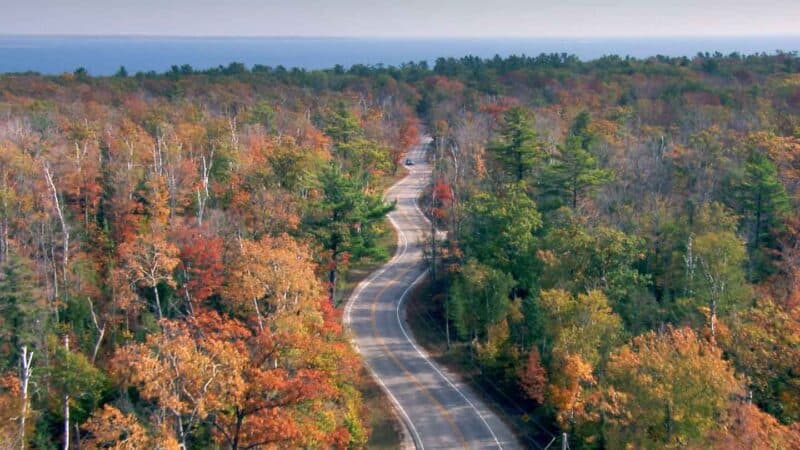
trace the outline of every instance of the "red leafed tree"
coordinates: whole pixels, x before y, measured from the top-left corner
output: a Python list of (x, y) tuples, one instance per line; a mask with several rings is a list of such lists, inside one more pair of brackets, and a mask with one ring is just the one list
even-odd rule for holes
[(434, 186), (432, 193), (432, 213), (437, 219), (442, 220), (446, 218), (448, 209), (452, 205), (454, 197), (453, 192), (450, 186), (443, 178), (438, 178)]
[(409, 113), (405, 117), (401, 123), (398, 132), (399, 145), (394, 146), (392, 150), (393, 170), (396, 172), (401, 162), (403, 157), (413, 146), (419, 142), (420, 136), (418, 119)]
[(173, 233), (180, 251), (179, 255), (180, 261), (178, 266), (181, 282), (180, 288), (187, 302), (187, 307), (191, 312), (197, 306), (219, 290), (222, 284), (224, 267), (222, 259), (223, 249), (223, 240), (218, 236), (206, 236), (200, 229), (192, 227), (180, 227)]
[(485, 112), (491, 115), (496, 123), (503, 115), (507, 111), (512, 107), (517, 106), (520, 104), (519, 100), (509, 97), (501, 96), (494, 102), (485, 103), (481, 104), (480, 109), (481, 112)]
[(547, 387), (547, 376), (545, 368), (541, 365), (541, 358), (537, 348), (533, 347), (529, 353), (527, 361), (524, 367), (520, 368), (518, 375), (520, 385), (527, 396), (541, 404), (544, 402), (545, 394)]
[(405, 152), (419, 141), (419, 122), (417, 118), (409, 114), (404, 119), (400, 126), (400, 141), (401, 147)]

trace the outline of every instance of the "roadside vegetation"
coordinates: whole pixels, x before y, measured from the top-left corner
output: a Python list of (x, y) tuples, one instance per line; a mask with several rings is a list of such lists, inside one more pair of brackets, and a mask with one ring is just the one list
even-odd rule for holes
[(433, 81), (427, 117), (433, 127), (435, 180), (426, 198), (428, 212), (449, 239), (429, 246), (429, 263), (437, 276), (429, 294), (416, 304), (416, 333), (508, 412), (508, 417), (534, 446), (544, 446), (560, 432), (568, 432), (570, 448), (799, 448), (800, 426), (798, 422), (800, 329), (798, 248), (800, 211), (800, 88), (796, 56), (700, 55), (693, 59), (654, 58), (640, 61), (609, 57), (585, 65), (561, 57), (562, 66), (533, 59), (479, 61), (470, 59), (440, 61), (442, 76)]
[(404, 102), (371, 100), (372, 91), (343, 90), (316, 92), (268, 80), (244, 82), (233, 77), (211, 75), (93, 78), (80, 71), (59, 77), (0, 76), (0, 354), (0, 440), (5, 448), (257, 448), (398, 447), (398, 430), (391, 407), (364, 369), (341, 325), (339, 305), (356, 279), (387, 259), (395, 244), (384, 215), (394, 206), (382, 200), (382, 192), (398, 175), (399, 158), (417, 140), (415, 115)]
[(391, 67), (352, 66), (315, 71), (235, 64), (204, 71), (181, 65), (164, 74), (119, 72), (115, 77), (93, 77), (84, 70), (60, 76), (0, 74), (0, 440), (14, 447), (199, 448), (361, 448), (369, 443), (372, 412), (365, 408), (363, 367), (341, 327), (339, 306), (356, 279), (390, 256), (392, 236), (384, 220), (393, 205), (382, 200), (382, 191), (402, 170), (403, 153), (418, 140), (419, 123), (424, 122), (432, 136), (433, 178), (422, 205), (445, 234), (429, 246), (428, 260), (436, 276), (423, 311), (444, 334), (443, 358), (469, 362), (466, 375), (491, 380), (496, 395), (523, 409), (514, 423), (537, 443), (549, 433), (569, 432), (571, 448), (619, 448), (626, 443), (645, 448), (797, 448), (800, 407), (800, 63), (796, 54), (704, 54), (691, 58), (630, 59), (611, 56), (588, 62), (564, 54), (484, 59), (469, 57)]

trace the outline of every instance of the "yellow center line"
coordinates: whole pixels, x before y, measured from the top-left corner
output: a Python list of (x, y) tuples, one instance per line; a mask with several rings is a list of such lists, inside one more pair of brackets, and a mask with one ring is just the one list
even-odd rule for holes
[(373, 335), (384, 349), (387, 355), (414, 383), (434, 404), (437, 409), (449, 424), (464, 449), (468, 449), (469, 447), (462, 433), (456, 424), (452, 416), (442, 403), (438, 401), (413, 373), (410, 372), (406, 367), (390, 350), (382, 337), (378, 334), (376, 318), (376, 308), (380, 297), (393, 283), (398, 281), (414, 269), (412, 268), (404, 271), (398, 276), (391, 279), (384, 288), (376, 294), (372, 303), (371, 312), (371, 322)]

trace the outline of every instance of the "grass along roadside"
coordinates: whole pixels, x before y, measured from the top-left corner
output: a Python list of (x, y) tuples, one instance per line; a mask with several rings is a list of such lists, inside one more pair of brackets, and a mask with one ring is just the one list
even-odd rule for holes
[(349, 300), (350, 296), (359, 283), (366, 278), (374, 271), (378, 269), (389, 260), (396, 250), (397, 246), (397, 235), (396, 231), (388, 219), (384, 219), (384, 223), (381, 225), (385, 231), (378, 241), (378, 245), (386, 248), (388, 257), (386, 258), (364, 258), (350, 263), (346, 271), (339, 278), (339, 283), (337, 284), (336, 303), (339, 307), (343, 308)]
[(359, 389), (365, 406), (369, 412), (369, 427), (371, 431), (366, 448), (381, 450), (393, 450), (400, 449), (402, 444), (402, 425), (394, 410), (393, 406), (389, 398), (370, 373), (364, 368), (362, 379)]
[[(361, 383), (358, 388), (363, 397), (364, 405), (369, 412), (369, 427), (372, 431), (366, 448), (381, 450), (390, 450), (400, 449), (402, 442), (402, 425), (389, 398), (364, 366)], [(344, 308), (352, 293), (359, 283), (384, 264), (388, 259), (363, 258), (351, 263), (347, 271), (340, 278), (340, 283), (337, 287), (337, 303), (340, 308)], [(397, 233), (389, 220), (385, 218), (383, 226), (386, 231), (380, 239), (377, 244), (385, 248), (389, 257), (394, 254), (397, 248)], [(384, 191), (405, 176), (408, 170), (401, 166), (395, 176), (381, 178), (375, 188)]]

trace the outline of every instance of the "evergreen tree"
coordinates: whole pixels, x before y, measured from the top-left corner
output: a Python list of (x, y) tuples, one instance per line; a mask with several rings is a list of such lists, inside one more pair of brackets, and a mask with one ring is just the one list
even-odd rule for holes
[(322, 119), (322, 128), (327, 136), (331, 137), (335, 145), (348, 142), (363, 136), (363, 131), (356, 117), (347, 109), (345, 104), (339, 103), (333, 111)]
[(611, 180), (613, 175), (609, 170), (600, 168), (597, 159), (590, 151), (595, 138), (588, 130), (588, 114), (582, 113), (575, 121), (564, 145), (559, 147), (559, 151), (553, 163), (548, 166), (543, 178), (543, 194), (550, 199), (548, 206), (556, 208), (566, 203), (575, 211), (580, 199), (597, 187)]
[(505, 176), (510, 178), (517, 182), (523, 181), (534, 167), (543, 152), (542, 143), (534, 128), (532, 115), (529, 111), (521, 107), (511, 107), (504, 115), (498, 138), (490, 144), (488, 150), (501, 165)]
[(48, 306), (41, 289), (37, 289), (33, 263), (27, 258), (11, 253), (6, 261), (0, 265), (0, 308), (0, 347), (7, 349), (14, 357), (0, 363), (0, 370), (6, 370), (15, 365), (17, 353), (22, 346), (35, 347), (42, 347), (42, 332), (49, 327), (52, 310)]
[(767, 156), (758, 151), (753, 151), (746, 162), (742, 176), (737, 185), (736, 194), (748, 242), (750, 261), (748, 267), (751, 278), (759, 280), (773, 271), (769, 259), (768, 250), (776, 245), (773, 232), (780, 227), (783, 219), (789, 213), (790, 203), (789, 198), (783, 185), (778, 178), (777, 168)]
[(581, 111), (576, 117), (571, 125), (569, 132), (569, 136), (577, 137), (580, 141), (581, 147), (588, 150), (594, 143), (596, 139), (593, 133), (588, 128), (591, 121), (591, 117), (588, 111)]
[(335, 289), (340, 266), (346, 255), (355, 257), (370, 256), (380, 256), (385, 250), (379, 247), (376, 242), (378, 231), (377, 225), (394, 206), (383, 201), (379, 196), (366, 194), (361, 183), (341, 170), (336, 164), (332, 164), (323, 170), (319, 177), (321, 196), (318, 200), (312, 203), (306, 223), (310, 233), (316, 237), (329, 256), (328, 276), (330, 301), (335, 301)]
[(513, 275), (522, 288), (532, 288), (534, 271), (532, 267), (535, 241), (534, 232), (541, 227), (542, 220), (534, 202), (524, 192), (521, 185), (512, 185), (504, 195), (498, 196), (480, 192), (465, 205), (469, 215), (461, 239), (465, 253), (483, 263)]

